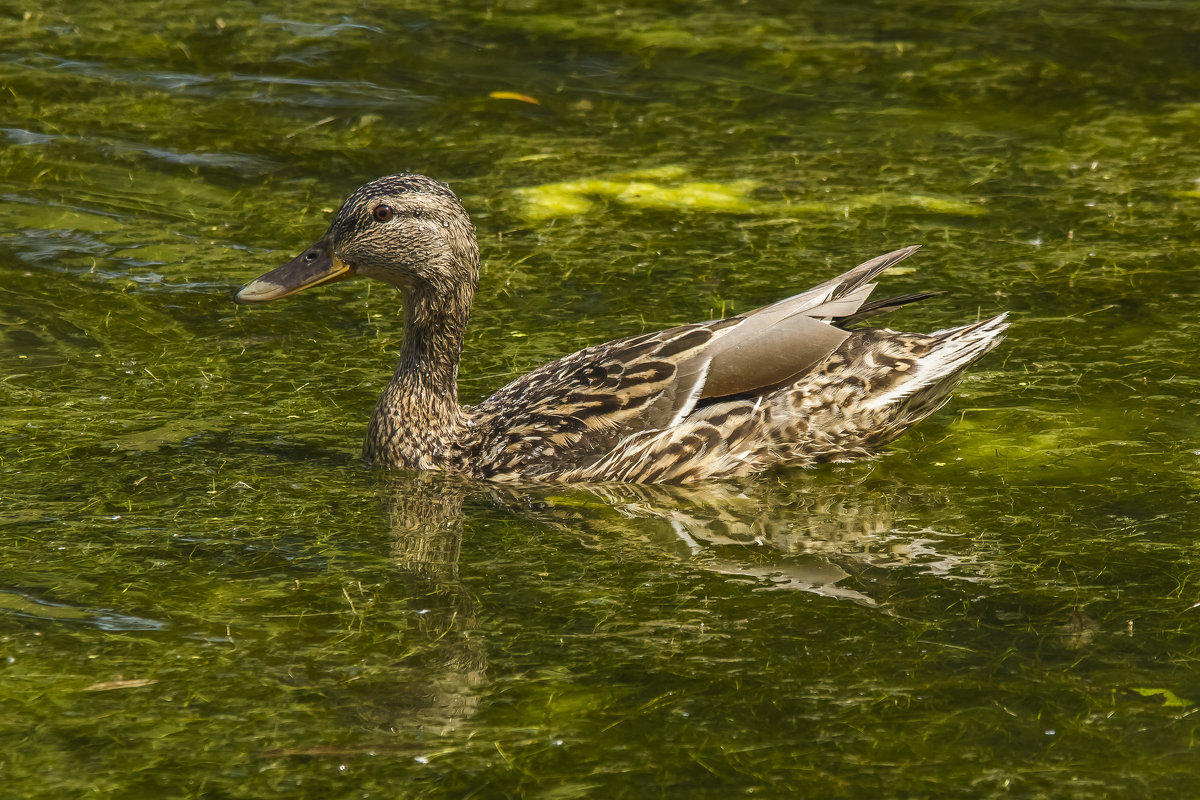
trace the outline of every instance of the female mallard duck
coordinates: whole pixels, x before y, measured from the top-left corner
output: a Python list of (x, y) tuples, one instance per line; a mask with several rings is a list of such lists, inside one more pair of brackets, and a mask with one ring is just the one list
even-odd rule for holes
[(418, 174), (401, 174), (378, 179), (361, 187), (344, 203), (324, 237), (297, 258), (239, 289), (239, 303), (266, 302), (315, 286), (358, 275), (380, 279), (400, 288), (404, 304), (404, 332), (399, 363), (377, 406), (367, 432), (362, 456), (369, 462), (386, 467), (453, 471), (491, 480), (676, 482), (744, 475), (777, 464), (804, 466), (867, 456), (943, 405), (964, 370), (1000, 342), (1005, 316), (925, 335), (847, 325), (933, 294), (924, 292), (868, 302), (875, 277), (918, 249), (910, 247), (877, 257), (808, 291), (745, 314), (638, 335), (583, 349), (523, 376), (474, 407), (460, 407), (457, 398), (457, 370), (480, 265), (475, 230), (457, 196), (446, 185)]

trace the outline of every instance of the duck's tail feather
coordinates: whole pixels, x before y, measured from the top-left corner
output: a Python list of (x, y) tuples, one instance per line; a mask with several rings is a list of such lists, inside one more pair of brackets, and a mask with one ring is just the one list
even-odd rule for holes
[(940, 291), (926, 291), (884, 298), (866, 303), (860, 307), (856, 313), (843, 317), (836, 318), (836, 326), (844, 328), (874, 316), (890, 312), (904, 305), (940, 295)]
[(921, 356), (912, 369), (910, 378), (895, 385), (889, 390), (871, 398), (870, 404), (878, 408), (902, 401), (906, 416), (912, 417), (914, 422), (932, 413), (945, 404), (951, 392), (967, 368), (998, 345), (1003, 339), (1003, 334), (1008, 326), (1006, 312), (995, 317), (972, 324), (931, 333), (932, 345), (930, 351)]

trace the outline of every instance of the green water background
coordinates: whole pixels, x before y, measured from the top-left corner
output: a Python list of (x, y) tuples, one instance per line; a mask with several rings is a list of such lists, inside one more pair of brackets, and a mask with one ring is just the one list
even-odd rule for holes
[[(1195, 3), (791, 2), (330, 4), (293, 2), (5, 5), (0, 23), (0, 795), (25, 798), (108, 797), (1182, 797), (1198, 795), (1200, 431), (1197, 301), (1200, 296), (1200, 8)], [(450, 181), (477, 221), (485, 265), (461, 371), (463, 399), (474, 401), (530, 368), (591, 342), (753, 308), (900, 245), (924, 245), (885, 290), (945, 292), (888, 318), (891, 326), (928, 331), (1011, 309), (1011, 337), (973, 371), (952, 403), (873, 461), (687, 489), (494, 489), (431, 476), (385, 475), (358, 464), (358, 442), (399, 346), (400, 308), (389, 287), (354, 281), (263, 308), (235, 308), (230, 292), (315, 240), (342, 198), (364, 180), (404, 169)]]

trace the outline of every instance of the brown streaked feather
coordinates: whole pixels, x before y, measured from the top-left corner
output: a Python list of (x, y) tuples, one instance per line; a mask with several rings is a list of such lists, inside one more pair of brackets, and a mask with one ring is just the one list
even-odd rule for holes
[[(840, 326), (935, 294), (922, 292), (869, 302), (875, 276), (917, 250), (914, 246), (873, 259), (816, 288), (739, 316), (636, 336), (584, 349), (523, 376), (473, 409), (474, 416), (502, 425), (507, 435), (491, 460), (501, 461), (504, 468), (483, 473), (492, 479), (611, 480), (638, 482), (682, 482), (706, 477), (744, 475), (776, 461), (801, 465), (863, 456), (883, 445), (945, 401), (949, 388), (922, 400), (920, 410), (863, 409), (857, 416), (847, 413), (868, 396), (914, 380), (916, 364), (939, 342), (937, 335), (901, 334), (881, 330), (847, 331)], [(481, 441), (491, 438), (486, 430), (478, 431)]]

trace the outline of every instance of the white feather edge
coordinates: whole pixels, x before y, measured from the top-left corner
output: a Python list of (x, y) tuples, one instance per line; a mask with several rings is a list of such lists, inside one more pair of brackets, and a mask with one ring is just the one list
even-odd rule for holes
[(692, 412), (703, 390), (713, 359), (709, 357), (704, 363), (701, 369), (697, 371), (693, 384), (688, 391), (686, 400), (665, 428), (667, 429), (674, 428), (683, 422)]

